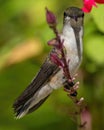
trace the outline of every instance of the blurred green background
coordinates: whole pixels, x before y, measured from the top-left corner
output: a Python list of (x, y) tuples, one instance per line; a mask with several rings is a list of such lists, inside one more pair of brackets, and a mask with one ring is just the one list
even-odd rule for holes
[[(63, 88), (54, 92), (42, 106), (35, 112), (19, 120), (14, 119), (14, 116), (12, 106), (13, 102), (26, 87), (36, 74), (50, 49), (46, 42), (54, 37), (53, 32), (49, 28), (46, 22), (45, 15), (45, 7), (47, 7), (55, 13), (58, 19), (58, 27), (61, 32), (62, 26), (63, 12), (67, 7), (72, 6), (82, 7), (82, 0), (66, 0), (62, 1), (58, 0), (22, 0), (0, 0), (0, 130), (54, 130), (60, 129), (61, 130), (76, 130), (76, 124), (72, 121), (71, 114), (74, 106), (71, 100), (67, 96), (67, 95), (63, 90)], [(90, 14), (85, 14), (84, 31), (84, 51), (83, 62), (79, 70), (79, 75), (77, 79), (80, 81), (80, 87), (78, 91), (79, 97), (84, 97), (89, 109), (92, 120), (92, 130), (104, 130), (104, 12), (104, 5), (98, 5), (98, 8), (94, 8)]]

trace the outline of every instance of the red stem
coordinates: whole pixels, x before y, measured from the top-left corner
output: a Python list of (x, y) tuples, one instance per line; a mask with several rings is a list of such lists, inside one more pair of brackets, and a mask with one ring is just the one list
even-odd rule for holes
[[(73, 82), (71, 77), (68, 65), (68, 61), (67, 63), (66, 58), (63, 47), (61, 47), (61, 54), (64, 65), (63, 69), (65, 77), (69, 80), (68, 81), (72, 83)], [(56, 35), (57, 40), (59, 44), (63, 44), (61, 40), (58, 32), (56, 28), (56, 26), (55, 26), (51, 28), (53, 29), (53, 30)]]

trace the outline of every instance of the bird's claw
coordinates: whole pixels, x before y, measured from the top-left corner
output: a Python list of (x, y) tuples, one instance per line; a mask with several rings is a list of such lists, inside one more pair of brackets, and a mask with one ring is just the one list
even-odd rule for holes
[(68, 94), (69, 95), (70, 94), (72, 96), (76, 96), (77, 94), (77, 90), (79, 87), (79, 82), (77, 82), (73, 85), (74, 86), (69, 89), (65, 88), (64, 87), (64, 92), (65, 90)]

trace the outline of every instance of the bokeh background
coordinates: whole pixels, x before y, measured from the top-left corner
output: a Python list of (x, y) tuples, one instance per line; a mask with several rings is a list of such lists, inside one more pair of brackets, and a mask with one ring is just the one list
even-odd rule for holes
[[(51, 48), (47, 45), (47, 41), (53, 38), (54, 36), (53, 32), (49, 28), (46, 22), (45, 13), (45, 7), (47, 7), (55, 13), (58, 19), (58, 27), (61, 32), (62, 26), (63, 12), (67, 7), (72, 6), (82, 7), (83, 4), (81, 0), (66, 0), (62, 1), (58, 0), (17, 0), (0, 0), (0, 130), (54, 130), (60, 129), (61, 130), (76, 130), (77, 128), (75, 122), (72, 121), (71, 112), (74, 106), (71, 100), (67, 96), (67, 95), (63, 90), (63, 88), (54, 92), (42, 106), (35, 112), (19, 120), (14, 119), (14, 115), (12, 107), (13, 102), (18, 96), (26, 87), (33, 78), (38, 71), (40, 67), (46, 56)], [(98, 8), (94, 8), (90, 14), (85, 14), (84, 31), (84, 51), (83, 62), (78, 72), (79, 74), (78, 78), (76, 79), (80, 81), (80, 87), (78, 91), (78, 97), (84, 97), (88, 107), (90, 116), (92, 120), (92, 130), (104, 130), (104, 5), (98, 5)]]

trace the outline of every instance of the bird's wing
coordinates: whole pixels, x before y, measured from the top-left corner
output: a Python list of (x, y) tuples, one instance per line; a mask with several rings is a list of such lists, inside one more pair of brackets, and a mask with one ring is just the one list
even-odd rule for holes
[(14, 103), (13, 106), (15, 112), (17, 109), (18, 108), (22, 105), (26, 103), (25, 102), (31, 98), (35, 93), (36, 92), (42, 87), (50, 80), (51, 76), (52, 76), (57, 72), (58, 68), (58, 67), (49, 60), (49, 58), (47, 58), (45, 62), (43, 64), (39, 72), (29, 85), (24, 91), (17, 99)]

